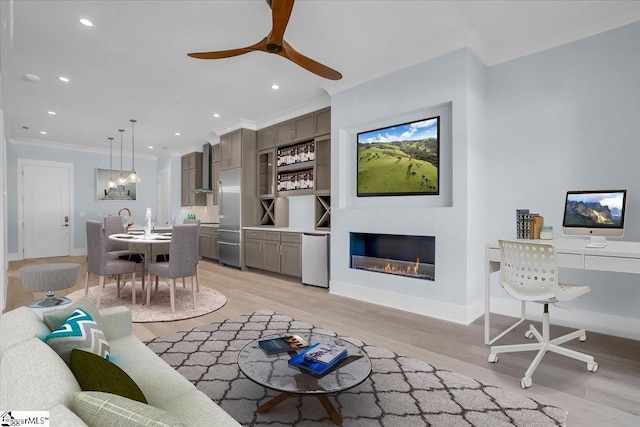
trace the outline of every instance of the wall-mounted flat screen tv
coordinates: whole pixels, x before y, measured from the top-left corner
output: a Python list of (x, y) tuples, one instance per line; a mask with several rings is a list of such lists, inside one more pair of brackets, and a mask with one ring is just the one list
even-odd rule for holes
[(415, 195), (439, 195), (439, 155), (440, 133), (440, 116), (438, 116), (357, 133), (357, 197)]

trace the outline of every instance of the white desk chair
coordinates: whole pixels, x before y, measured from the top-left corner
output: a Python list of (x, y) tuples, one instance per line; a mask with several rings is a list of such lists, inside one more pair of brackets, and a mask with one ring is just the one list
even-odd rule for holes
[(492, 363), (498, 363), (498, 353), (533, 351), (539, 351), (521, 381), (521, 386), (524, 390), (532, 385), (532, 376), (546, 352), (551, 351), (561, 355), (585, 362), (589, 371), (594, 372), (598, 371), (598, 366), (593, 357), (582, 353), (561, 347), (559, 345), (579, 337), (580, 341), (586, 341), (586, 331), (582, 329), (551, 340), (549, 335), (549, 316), (548, 305), (555, 302), (571, 300), (590, 291), (590, 286), (582, 286), (562, 284), (558, 282), (558, 267), (554, 247), (549, 244), (534, 243), (530, 242), (499, 240), (501, 258), (500, 283), (510, 296), (521, 301), (532, 301), (544, 304), (542, 335), (532, 324), (524, 336), (530, 339), (535, 337), (539, 342), (513, 345), (492, 346), (488, 361)]

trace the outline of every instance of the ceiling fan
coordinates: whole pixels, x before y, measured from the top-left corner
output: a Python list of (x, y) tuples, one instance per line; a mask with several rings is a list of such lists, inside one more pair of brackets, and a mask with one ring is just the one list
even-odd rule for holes
[(188, 53), (189, 57), (200, 59), (219, 59), (232, 57), (255, 51), (259, 51), (276, 54), (285, 58), (295, 63), (305, 69), (324, 78), (334, 80), (338, 80), (342, 78), (342, 74), (331, 68), (301, 54), (288, 44), (284, 39), (284, 35), (293, 7), (295, 0), (265, 0), (272, 10), (272, 31), (264, 38), (255, 44), (241, 48), (228, 50), (208, 52)]

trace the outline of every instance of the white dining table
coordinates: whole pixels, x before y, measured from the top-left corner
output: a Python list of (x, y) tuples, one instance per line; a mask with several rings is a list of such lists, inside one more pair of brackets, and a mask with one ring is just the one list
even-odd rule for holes
[[(151, 262), (152, 258), (152, 245), (157, 244), (165, 244), (171, 242), (171, 232), (151, 233), (148, 237), (143, 234), (145, 232), (131, 231), (127, 233), (120, 233), (109, 235), (108, 238), (115, 241), (128, 243), (130, 250), (143, 255), (143, 260), (142, 264), (143, 268), (142, 283), (142, 289), (145, 290), (145, 278), (147, 270), (147, 263)], [(141, 249), (139, 245), (143, 245), (145, 247)]]

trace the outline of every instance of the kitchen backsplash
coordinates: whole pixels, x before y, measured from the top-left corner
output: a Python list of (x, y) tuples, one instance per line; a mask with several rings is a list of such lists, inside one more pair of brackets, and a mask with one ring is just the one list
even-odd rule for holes
[(193, 206), (191, 209), (191, 213), (195, 215), (197, 220), (198, 218), (202, 222), (212, 222), (216, 223), (219, 222), (219, 211), (217, 205), (210, 205), (208, 206)]

